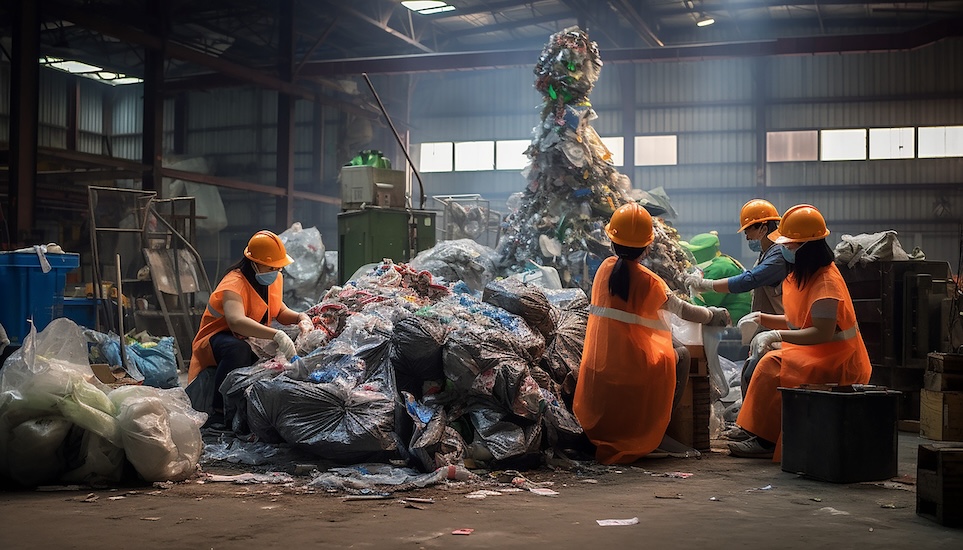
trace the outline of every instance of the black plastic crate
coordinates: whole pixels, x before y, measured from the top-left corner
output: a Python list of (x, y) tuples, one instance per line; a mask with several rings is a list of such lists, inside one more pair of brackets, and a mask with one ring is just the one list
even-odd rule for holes
[(883, 480), (896, 476), (898, 463), (897, 435), (898, 404), (900, 392), (877, 386), (845, 386), (822, 385), (797, 388), (778, 388), (782, 393), (782, 470), (829, 482), (846, 483)]

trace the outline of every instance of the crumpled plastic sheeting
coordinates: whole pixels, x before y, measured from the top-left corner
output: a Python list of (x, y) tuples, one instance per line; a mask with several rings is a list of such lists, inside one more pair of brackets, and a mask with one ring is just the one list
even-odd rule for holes
[(340, 462), (351, 463), (380, 458), (397, 449), (395, 440), (391, 433), (394, 426), (394, 399), (381, 392), (349, 387), (342, 383), (318, 384), (298, 381), (282, 376), (274, 379), (257, 381), (250, 389), (248, 417), (251, 429), (262, 441), (278, 444), (283, 441), (322, 457)]
[(409, 468), (396, 468), (386, 464), (370, 463), (358, 464), (344, 468), (332, 468), (313, 479), (307, 486), (329, 490), (338, 490), (353, 494), (368, 494), (382, 491), (382, 486), (390, 486), (393, 491), (399, 491), (425, 487), (447, 481), (447, 472), (437, 470), (422, 474)]
[(546, 350), (543, 363), (554, 381), (559, 384), (562, 395), (573, 395), (578, 378), (579, 369), (583, 350), (588, 318), (588, 311), (587, 306), (578, 307), (579, 302), (573, 302), (574, 307), (560, 310), (555, 337)]
[(219, 389), (223, 397), (225, 424), (231, 427), (232, 431), (239, 435), (250, 434), (247, 418), (248, 405), (247, 400), (247, 389), (259, 380), (272, 379), (280, 375), (284, 371), (264, 366), (268, 363), (259, 363), (254, 365), (233, 370), (227, 374)]
[(280, 451), (276, 445), (260, 442), (247, 442), (237, 438), (226, 440), (222, 439), (205, 445), (201, 460), (205, 462), (211, 460), (217, 460), (256, 466), (271, 463), (273, 458), (279, 455)]
[(516, 279), (508, 278), (491, 282), (484, 288), (483, 301), (520, 316), (543, 335), (546, 341), (550, 341), (554, 337), (555, 327), (552, 317), (551, 307), (544, 293), (537, 286), (526, 284)]
[(286, 252), (295, 261), (283, 270), (284, 286), (284, 303), (296, 310), (303, 310), (317, 303), (319, 298), (328, 287), (322, 285), (330, 269), (327, 264), (325, 248), (320, 231), (315, 227), (303, 228), (301, 222), (295, 222), (292, 226), (278, 235), (285, 246)]
[(395, 369), (400, 389), (407, 390), (420, 397), (422, 382), (428, 380), (440, 380), (444, 378), (442, 348), (447, 335), (446, 329), (439, 321), (422, 316), (414, 315), (398, 322), (394, 326), (392, 337), (391, 361)]
[(498, 411), (495, 407), (482, 405), (473, 407), (468, 414), (470, 420), (476, 431), (476, 435), (496, 460), (504, 460), (539, 451), (542, 434), (540, 422), (523, 426), (510, 420), (510, 415)]
[(195, 472), (203, 447), (200, 430), (207, 416), (191, 408), (189, 399), (183, 389), (177, 388), (163, 390), (147, 386), (123, 386), (112, 391), (108, 396), (118, 409), (117, 417), (126, 456), (140, 475), (147, 481), (178, 481), (188, 478)]
[(472, 290), (479, 291), (498, 275), (495, 250), (469, 239), (452, 240), (442, 241), (431, 248), (423, 251), (410, 261), (409, 265), (416, 270), (426, 270), (436, 277), (450, 283), (464, 281)]
[(841, 242), (837, 244), (834, 250), (835, 258), (838, 263), (844, 264), (851, 268), (857, 265), (865, 265), (871, 262), (889, 260), (902, 261), (911, 260), (924, 260), (925, 256), (920, 249), (915, 249), (912, 254), (908, 254), (902, 247), (899, 241), (895, 229), (871, 234), (850, 235), (846, 234), (841, 236)]

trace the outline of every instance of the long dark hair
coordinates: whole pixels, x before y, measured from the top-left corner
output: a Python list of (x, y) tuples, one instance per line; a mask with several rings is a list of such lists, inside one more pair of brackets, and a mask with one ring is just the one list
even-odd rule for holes
[(235, 270), (239, 269), (246, 279), (252, 280), (255, 276), (255, 270), (252, 261), (246, 257), (242, 256), (238, 261), (226, 268), (226, 269), (222, 277)]
[(795, 259), (794, 263), (787, 263), (788, 269), (788, 274), (792, 276), (797, 288), (803, 288), (818, 270), (832, 263), (834, 259), (834, 253), (824, 238), (807, 242), (801, 247), (796, 250)]
[(647, 247), (635, 248), (612, 243), (613, 250), (618, 258), (609, 278), (608, 285), (610, 294), (620, 297), (624, 301), (628, 301), (629, 295), (630, 277), (631, 271), (626, 261), (636, 261), (645, 251)]

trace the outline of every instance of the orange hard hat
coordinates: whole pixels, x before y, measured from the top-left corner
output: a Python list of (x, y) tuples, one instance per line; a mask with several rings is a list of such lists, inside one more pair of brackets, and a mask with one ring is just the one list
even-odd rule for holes
[(744, 231), (748, 226), (767, 221), (777, 221), (781, 219), (775, 206), (771, 203), (763, 199), (752, 199), (742, 206), (739, 219), (741, 226), (737, 233)]
[(244, 256), (253, 261), (260, 264), (275, 268), (283, 267), (293, 263), (293, 259), (286, 254), (285, 246), (279, 237), (271, 231), (262, 230), (253, 235), (244, 251)]
[(800, 204), (790, 208), (783, 214), (781, 222), (777, 230), (769, 234), (768, 238), (775, 243), (782, 244), (793, 242), (806, 242), (826, 238), (830, 233), (823, 217), (816, 207), (806, 204)]
[(618, 208), (612, 216), (610, 221), (605, 227), (606, 233), (611, 241), (617, 244), (629, 247), (638, 248), (646, 247), (654, 241), (654, 234), (651, 215), (637, 202), (630, 202)]

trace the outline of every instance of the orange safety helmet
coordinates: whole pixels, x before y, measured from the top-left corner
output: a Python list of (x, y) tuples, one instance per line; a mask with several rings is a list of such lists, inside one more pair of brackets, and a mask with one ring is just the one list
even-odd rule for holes
[(801, 204), (790, 208), (783, 214), (781, 222), (777, 230), (769, 234), (768, 238), (775, 243), (782, 244), (793, 242), (800, 243), (826, 238), (830, 233), (822, 215), (813, 205)]
[(763, 199), (751, 199), (741, 208), (739, 221), (742, 225), (737, 232), (741, 232), (751, 225), (768, 221), (777, 221), (781, 219), (775, 206), (771, 203)]
[(253, 235), (244, 251), (244, 256), (253, 261), (260, 264), (275, 268), (280, 268), (293, 263), (293, 259), (286, 254), (285, 246), (279, 237), (271, 231), (261, 230)]
[(617, 244), (629, 247), (638, 248), (646, 247), (654, 241), (654, 234), (651, 215), (637, 202), (630, 202), (618, 208), (612, 216), (610, 221), (605, 227), (606, 233), (611, 241)]

